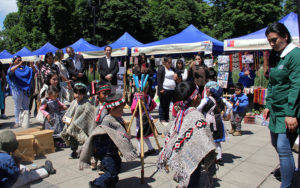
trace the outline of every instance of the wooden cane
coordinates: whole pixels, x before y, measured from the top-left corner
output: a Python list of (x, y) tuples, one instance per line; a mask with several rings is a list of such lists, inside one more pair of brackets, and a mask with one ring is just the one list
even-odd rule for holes
[(139, 97), (138, 102), (139, 109), (140, 121), (140, 143), (141, 159), (141, 184), (145, 183), (144, 182), (144, 145), (143, 130), (143, 126), (142, 111), (141, 99)]
[(135, 108), (134, 112), (132, 116), (129, 124), (127, 128), (127, 133), (129, 133), (132, 123), (134, 118), (139, 105), (137, 104)]
[(153, 125), (151, 120), (150, 119), (149, 115), (145, 106), (144, 101), (141, 101), (141, 103), (147, 118), (152, 131), (157, 145), (158, 146), (158, 150), (161, 151), (161, 148), (156, 135), (155, 132), (156, 130), (157, 132), (155, 125)]

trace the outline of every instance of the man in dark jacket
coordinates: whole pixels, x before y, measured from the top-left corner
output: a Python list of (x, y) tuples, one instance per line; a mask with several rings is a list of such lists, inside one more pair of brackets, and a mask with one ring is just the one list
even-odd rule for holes
[(106, 56), (98, 60), (98, 71), (102, 80), (107, 82), (111, 84), (111, 93), (115, 93), (116, 92), (117, 84), (117, 74), (119, 71), (119, 66), (117, 58), (111, 57), (112, 49), (112, 47), (108, 46), (105, 47), (105, 52)]
[(85, 68), (84, 59), (82, 55), (74, 53), (74, 49), (71, 47), (67, 47), (66, 50), (69, 56), (66, 60), (66, 67), (70, 76), (71, 80), (74, 82), (82, 82), (86, 83), (87, 82), (87, 78), (85, 75)]

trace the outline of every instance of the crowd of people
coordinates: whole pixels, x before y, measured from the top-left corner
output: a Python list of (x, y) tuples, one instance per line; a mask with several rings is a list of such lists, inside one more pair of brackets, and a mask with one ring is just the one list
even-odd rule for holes
[[(153, 59), (148, 62), (146, 54), (141, 54), (133, 67), (133, 73), (141, 79), (145, 75), (150, 75), (143, 91), (135, 93), (132, 101), (131, 108), (132, 115), (136, 116), (136, 135), (138, 146), (138, 151), (132, 144), (131, 135), (127, 133), (127, 128), (122, 116), (126, 102), (121, 94), (116, 94), (119, 65), (117, 59), (111, 56), (112, 49), (109, 45), (105, 49), (105, 57), (99, 59), (97, 67), (102, 81), (94, 81), (89, 86), (85, 71), (83, 55), (75, 54), (71, 47), (65, 48), (69, 57), (63, 62), (63, 50), (57, 50), (54, 56), (51, 52), (45, 54), (45, 60), (32, 63), (24, 64), (21, 57), (15, 56), (7, 74), (0, 65), (0, 108), (4, 109), (5, 100), (4, 87), (7, 82), (10, 86), (14, 102), (15, 114), (15, 123), (13, 128), (24, 127), (29, 127), (29, 118), (32, 101), (36, 101), (36, 116), (43, 125), (43, 129), (50, 129), (54, 131), (53, 138), (57, 148), (69, 146), (72, 151), (70, 156), (75, 159), (79, 159), (80, 170), (90, 166), (93, 170), (100, 166), (101, 170), (99, 178), (89, 182), (89, 187), (114, 187), (118, 181), (118, 175), (121, 171), (121, 161), (120, 152), (127, 161), (133, 160), (140, 155), (140, 135), (142, 134), (149, 150), (144, 155), (158, 155), (157, 164), (158, 169), (166, 169), (170, 168), (175, 172), (174, 180), (178, 182), (178, 188), (185, 187), (211, 187), (213, 177), (216, 172), (216, 165), (223, 165), (221, 142), (225, 142), (227, 133), (222, 119), (231, 115), (231, 130), (228, 132), (234, 136), (242, 136), (242, 122), (250, 102), (243, 88), (254, 85), (255, 70), (243, 68), (240, 74), (239, 82), (234, 87), (234, 93), (228, 101), (222, 97), (223, 91), (216, 80), (217, 74), (213, 68), (208, 68), (204, 63), (204, 58), (201, 54), (197, 54), (187, 70), (183, 59), (178, 60), (173, 67), (172, 57), (164, 57), (161, 65), (156, 69)], [(290, 187), (295, 167), (291, 148), (297, 136), (298, 124), (300, 116), (299, 104), (300, 90), (300, 68), (299, 64), (300, 51), (291, 42), (290, 34), (283, 24), (275, 23), (268, 27), (266, 31), (266, 36), (272, 48), (270, 59), (269, 80), (267, 103), (264, 115), (269, 121), (272, 144), (275, 148), (280, 158), (281, 187)], [(6, 187), (20, 185), (18, 179), (25, 176), (9, 154), (14, 151), (16, 147), (8, 149), (4, 143), (8, 141), (0, 135), (0, 158), (8, 158), (10, 162), (0, 161), (0, 168), (6, 165), (11, 165), (15, 168), (15, 172), (7, 173), (8, 169), (1, 169), (0, 176), (0, 185)], [(159, 120), (164, 129), (165, 144), (159, 154), (155, 151), (149, 138), (158, 132), (152, 127), (154, 120), (150, 113), (158, 106), (154, 100), (155, 93), (159, 98)], [(141, 114), (133, 114), (138, 104), (139, 98), (143, 100), (147, 111)], [(42, 178), (54, 172), (52, 164), (48, 161), (44, 168)], [(11, 142), (16, 142), (14, 134), (9, 131)], [(140, 119), (143, 119), (143, 134), (141, 130)], [(205, 181), (200, 177), (203, 173), (207, 174)], [(3, 111), (1, 117), (6, 118)]]

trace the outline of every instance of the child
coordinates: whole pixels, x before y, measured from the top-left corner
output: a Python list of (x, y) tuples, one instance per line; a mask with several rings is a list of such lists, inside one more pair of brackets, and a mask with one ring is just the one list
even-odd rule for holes
[(204, 114), (208, 123), (212, 123), (210, 127), (213, 133), (213, 137), (216, 144), (217, 159), (217, 163), (223, 167), (224, 163), (222, 159), (222, 153), (221, 142), (225, 142), (225, 130), (223, 122), (222, 123), (221, 113), (224, 109), (226, 104), (227, 109), (225, 113), (224, 112), (224, 117), (227, 117), (230, 112), (232, 108), (232, 106), (226, 99), (222, 98), (222, 89), (217, 82), (211, 81), (205, 85), (207, 97), (205, 97), (197, 108), (197, 110)]
[(59, 135), (63, 129), (64, 125), (62, 119), (62, 113), (59, 111), (63, 110), (67, 110), (67, 107), (62, 103), (58, 100), (59, 90), (58, 88), (54, 86), (50, 86), (48, 90), (48, 97), (46, 97), (42, 104), (40, 108), (40, 110), (43, 114), (45, 117), (44, 125), (44, 129), (49, 129), (54, 130), (54, 132), (53, 136), (55, 137), (59, 137)]
[(241, 83), (237, 83), (235, 87), (235, 94), (231, 97), (230, 101), (232, 102), (233, 106), (233, 114), (231, 118), (231, 126), (232, 128), (229, 133), (232, 134), (234, 135), (232, 136), (241, 136), (241, 123), (245, 115), (245, 112), (247, 107), (249, 103), (248, 101), (248, 97), (243, 93), (244, 87)]
[(199, 105), (201, 98), (199, 93), (199, 89), (193, 82), (181, 82), (176, 89), (176, 93), (180, 101), (177, 102), (181, 108), (174, 121), (170, 123), (171, 127), (169, 132), (166, 137), (165, 145), (159, 155), (158, 163), (158, 168), (161, 169), (167, 164), (172, 169), (176, 172), (174, 179), (178, 179), (179, 183), (178, 187), (204, 187), (205, 181), (200, 180), (201, 171), (206, 170), (208, 173), (209, 183), (212, 183), (212, 177), (215, 173), (215, 146), (210, 128), (204, 120), (203, 115), (195, 108)]
[(87, 88), (86, 84), (80, 83), (76, 83), (74, 86), (74, 94), (75, 100), (71, 104), (64, 116), (63, 120), (65, 124), (63, 131), (61, 132), (61, 136), (67, 145), (70, 145), (72, 151), (71, 156), (73, 159), (78, 157), (76, 150), (78, 149), (78, 146), (83, 144), (88, 137), (88, 136), (95, 127), (95, 107), (90, 104), (86, 96)]
[(184, 65), (183, 60), (179, 59), (178, 61), (177, 59), (175, 71), (178, 76), (178, 79), (176, 80), (177, 84), (183, 81), (186, 81), (188, 76), (188, 72), (187, 69), (185, 69)]
[[(153, 122), (153, 119), (151, 115), (150, 114), (151, 111), (155, 109), (157, 105), (155, 101), (147, 94), (148, 92), (149, 86), (147, 83), (142, 94), (136, 93), (134, 94), (134, 98), (131, 107), (131, 111), (133, 114), (136, 107), (137, 104), (138, 106), (138, 100), (140, 96), (144, 101), (145, 106), (147, 110), (147, 112), (151, 121)], [(143, 109), (142, 108), (143, 112), (142, 118), (143, 122), (143, 132), (144, 140), (148, 147), (148, 151), (143, 154), (146, 156), (147, 156), (151, 155), (155, 153), (155, 150), (152, 145), (150, 141), (149, 137), (153, 136), (153, 133), (148, 121), (147, 117)], [(138, 148), (140, 149), (140, 118), (139, 111), (137, 110), (135, 115), (136, 117), (136, 136), (138, 144)], [(154, 123), (151, 124), (154, 125)]]
[(46, 98), (48, 90), (51, 85), (56, 87), (59, 88), (59, 96), (58, 94), (59, 101), (63, 102), (64, 103), (66, 99), (66, 101), (71, 102), (73, 99), (73, 90), (71, 89), (66, 90), (64, 87), (60, 87), (59, 82), (59, 77), (57, 73), (53, 72), (49, 72), (47, 75), (45, 82), (40, 92), (40, 94), (39, 98), (40, 98), (42, 103), (44, 102), (42, 101)]
[[(97, 125), (101, 125), (102, 121), (104, 118), (108, 113), (106, 108), (105, 107), (106, 104), (105, 101), (107, 97), (110, 93), (111, 91), (110, 87), (107, 83), (107, 82), (102, 81), (97, 83), (95, 88), (94, 90), (96, 95), (98, 95), (96, 101), (99, 101), (97, 102), (96, 119), (96, 123)], [(98, 159), (96, 158), (92, 158), (91, 163), (91, 168), (92, 170), (96, 170), (97, 169), (97, 165)], [(101, 171), (99, 171), (99, 173), (104, 173)]]
[(123, 119), (122, 120), (123, 109), (125, 105), (125, 101), (120, 94), (110, 94), (106, 100), (106, 107), (108, 111), (108, 115), (104, 117), (102, 123), (96, 127), (84, 145), (81, 151), (80, 157), (80, 161), (79, 166), (80, 170), (88, 166), (94, 149), (96, 150), (96, 157), (99, 158), (104, 169), (104, 174), (97, 178), (93, 181), (89, 182), (90, 187), (115, 187), (118, 180), (118, 175), (121, 170), (121, 159), (118, 153), (119, 150), (126, 160), (133, 160), (137, 157), (137, 153), (130, 140), (130, 136), (126, 133), (125, 126)]
[(108, 113), (105, 107), (106, 104), (105, 101), (108, 95), (110, 94), (111, 90), (110, 86), (104, 81), (100, 81), (102, 82), (97, 83), (96, 88), (96, 94), (98, 94), (98, 102), (97, 109), (96, 122), (98, 125), (101, 124), (101, 123), (103, 119)]
[(33, 181), (47, 177), (51, 174), (57, 173), (53, 167), (52, 162), (48, 160), (45, 161), (45, 166), (32, 170), (27, 169), (26, 167), (20, 164), (16, 157), (11, 155), (18, 147), (18, 143), (16, 139), (16, 135), (12, 131), (8, 130), (4, 130), (0, 132), (0, 187), (2, 188), (21, 187)]

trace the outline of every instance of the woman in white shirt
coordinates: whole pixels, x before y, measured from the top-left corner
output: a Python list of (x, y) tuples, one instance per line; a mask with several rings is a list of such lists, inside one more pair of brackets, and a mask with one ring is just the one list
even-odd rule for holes
[(158, 89), (158, 94), (160, 98), (159, 115), (160, 122), (164, 125), (169, 121), (169, 109), (171, 101), (173, 101), (175, 96), (176, 81), (178, 77), (177, 76), (174, 69), (171, 67), (172, 63), (172, 58), (165, 58), (164, 61), (164, 65), (159, 67), (157, 75)]
[(63, 57), (64, 59), (64, 54), (62, 50), (61, 49), (57, 49), (59, 50), (56, 50), (54, 60), (54, 64), (56, 64), (59, 68), (60, 73), (59, 77), (60, 77), (62, 81), (66, 82), (68, 86), (67, 86), (69, 90), (71, 87), (69, 79), (69, 76), (67, 68), (65, 67), (62, 61)]

